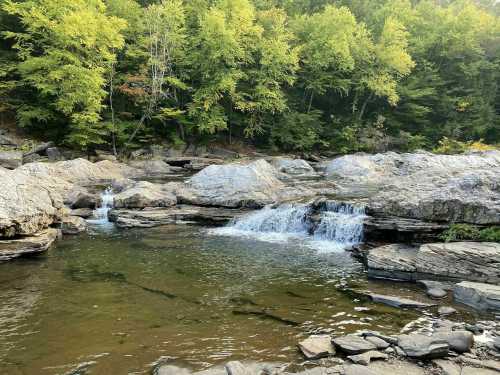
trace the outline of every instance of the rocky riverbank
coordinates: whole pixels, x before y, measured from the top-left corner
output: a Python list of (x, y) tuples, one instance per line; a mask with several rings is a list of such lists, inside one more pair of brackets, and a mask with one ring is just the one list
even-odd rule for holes
[[(108, 185), (114, 190), (114, 206), (108, 218), (120, 228), (149, 227), (182, 222), (221, 225), (267, 205), (302, 204), (304, 214), (301, 219), (309, 232), (314, 233), (321, 224), (322, 213), (332, 204), (365, 207), (364, 231), (366, 242), (384, 242), (383, 246), (366, 246), (359, 253), (366, 265), (369, 277), (422, 282), (429, 296), (435, 299), (446, 297), (451, 291), (455, 301), (482, 311), (500, 312), (500, 245), (496, 243), (466, 242), (437, 243), (438, 236), (453, 223), (466, 223), (483, 227), (500, 225), (500, 152), (492, 151), (467, 155), (449, 156), (425, 153), (407, 154), (349, 155), (330, 160), (309, 161), (282, 157), (247, 157), (235, 160), (233, 156), (171, 156), (120, 163), (108, 160), (93, 163), (84, 159), (45, 163), (9, 164), (13, 169), (0, 168), (3, 188), (0, 192), (0, 261), (45, 251), (62, 235), (72, 235), (86, 230), (88, 218), (100, 203), (100, 192)], [(303, 373), (354, 374), (410, 373), (419, 374), (488, 374), (497, 364), (485, 365), (499, 356), (493, 344), (474, 343), (465, 326), (440, 321), (434, 331), (421, 335), (390, 337), (366, 332), (344, 338), (321, 336), (299, 344), (307, 359), (322, 357), (335, 358), (334, 364), (311, 363), (318, 368)], [(429, 308), (429, 304), (399, 298), (368, 293), (372, 301), (402, 308)], [(198, 374), (253, 374), (260, 370), (234, 363)], [(191, 374), (188, 370), (169, 366), (158, 367), (158, 374)], [(487, 331), (494, 335), (499, 331), (496, 323), (491, 323)], [(280, 374), (291, 370), (279, 367), (269, 372)], [(428, 362), (437, 358), (447, 358), (446, 362)], [(443, 316), (454, 311), (441, 307)], [(465, 350), (457, 350), (456, 341), (465, 346)], [(417, 363), (400, 362), (404, 358), (409, 358)], [(387, 360), (381, 365), (371, 359)]]

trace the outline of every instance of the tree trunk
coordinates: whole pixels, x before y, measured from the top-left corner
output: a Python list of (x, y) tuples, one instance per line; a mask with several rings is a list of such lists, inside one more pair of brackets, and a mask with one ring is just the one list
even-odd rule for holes
[(361, 121), (363, 117), (368, 103), (373, 97), (373, 93), (370, 93), (370, 95), (364, 101), (359, 114), (358, 120), (360, 120)]

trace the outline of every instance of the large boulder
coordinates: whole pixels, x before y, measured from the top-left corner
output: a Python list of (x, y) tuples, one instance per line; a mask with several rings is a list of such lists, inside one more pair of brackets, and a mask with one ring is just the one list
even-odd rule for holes
[(77, 216), (64, 216), (61, 222), (61, 226), (62, 234), (75, 235), (80, 233), (86, 231), (87, 227), (87, 221), (81, 217)]
[(488, 311), (500, 311), (500, 286), (496, 285), (481, 283), (464, 281), (455, 285), (454, 296), (455, 301), (472, 307), (479, 310)]
[(2, 182), (2, 187), (0, 190), (0, 237), (13, 237), (17, 235), (32, 235), (46, 228), (53, 223), (59, 221), (63, 214), (63, 198), (59, 191), (60, 188), (69, 188), (65, 182), (60, 180), (53, 185), (41, 178), (29, 175), (19, 172), (19, 169), (13, 171), (9, 171), (5, 169), (0, 169), (0, 179)]
[(370, 196), (369, 208), (372, 214), (387, 215), (431, 221), (462, 222), (477, 224), (500, 224), (500, 190), (498, 184), (500, 173), (500, 151), (485, 152), (462, 155), (437, 155), (425, 152), (410, 154), (387, 153), (372, 155), (361, 154), (349, 155), (332, 160), (324, 165), (328, 177), (338, 183), (342, 190), (361, 190)]
[(434, 243), (422, 245), (418, 248), (405, 245), (388, 245), (369, 250), (367, 257), (368, 276), (375, 277), (409, 280), (415, 280), (429, 276), (438, 279), (465, 280), (495, 283), (500, 283), (500, 244), (483, 242), (454, 242), (452, 243)]
[(22, 152), (16, 151), (0, 151), (0, 167), (6, 168), (9, 169), (15, 169), (21, 166), (23, 162), (23, 156)]
[(264, 160), (259, 160), (248, 164), (237, 163), (222, 165), (211, 165), (195, 175), (187, 182), (186, 188), (179, 191), (178, 198), (182, 201), (192, 204), (207, 206), (236, 207), (248, 207), (257, 208), (278, 201), (286, 192), (286, 186), (276, 178), (276, 170)]
[(157, 207), (169, 207), (175, 205), (177, 201), (174, 191), (175, 191), (176, 185), (172, 183), (163, 185), (150, 183), (145, 181), (140, 181), (122, 192), (114, 196), (114, 208), (134, 208)]

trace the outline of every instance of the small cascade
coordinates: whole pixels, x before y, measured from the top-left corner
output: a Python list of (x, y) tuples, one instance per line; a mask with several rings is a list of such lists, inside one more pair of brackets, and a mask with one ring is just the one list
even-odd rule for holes
[(241, 219), (232, 223), (231, 227), (237, 230), (253, 232), (274, 233), (302, 234), (306, 235), (308, 229), (306, 223), (309, 209), (307, 205), (300, 205), (286, 204), (273, 208), (268, 206), (256, 212), (250, 214)]
[(113, 207), (114, 199), (114, 195), (111, 187), (107, 187), (101, 194), (101, 203), (100, 207), (96, 208), (94, 211), (94, 215), (95, 219), (91, 220), (88, 220), (89, 223), (103, 225), (109, 224), (108, 213)]
[(362, 242), (363, 238), (363, 226), (365, 217), (365, 208), (361, 206), (330, 201), (322, 204), (320, 208), (314, 208), (309, 204), (286, 204), (276, 207), (268, 206), (259, 211), (248, 214), (234, 221), (226, 227), (213, 230), (211, 232), (218, 235), (241, 236), (251, 236), (263, 241), (287, 240), (298, 237), (321, 251), (334, 251), (351, 247)]
[(326, 202), (326, 208), (321, 214), (321, 220), (313, 235), (316, 240), (322, 240), (333, 241), (340, 244), (345, 247), (351, 247), (362, 242), (363, 238), (363, 225), (365, 217), (365, 207), (350, 204), (334, 202)]

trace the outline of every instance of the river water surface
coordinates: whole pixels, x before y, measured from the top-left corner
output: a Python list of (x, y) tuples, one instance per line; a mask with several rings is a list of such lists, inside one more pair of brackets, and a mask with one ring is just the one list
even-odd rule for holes
[(152, 362), (163, 356), (170, 356), (194, 368), (199, 369), (234, 359), (277, 361), (301, 361), (295, 345), (300, 339), (317, 330), (340, 334), (366, 329), (378, 329), (387, 333), (398, 332), (408, 323), (422, 316), (422, 312), (398, 309), (371, 303), (352, 291), (369, 289), (375, 292), (401, 295), (423, 300), (423, 292), (411, 284), (368, 281), (360, 264), (345, 251), (321, 252), (298, 239), (284, 242), (263, 242), (250, 237), (220, 235), (195, 226), (174, 225), (150, 229), (132, 230), (96, 229), (90, 233), (73, 237), (67, 237), (42, 256), (0, 264), (0, 374), (70, 374), (80, 365), (87, 362), (89, 374), (149, 374)]

